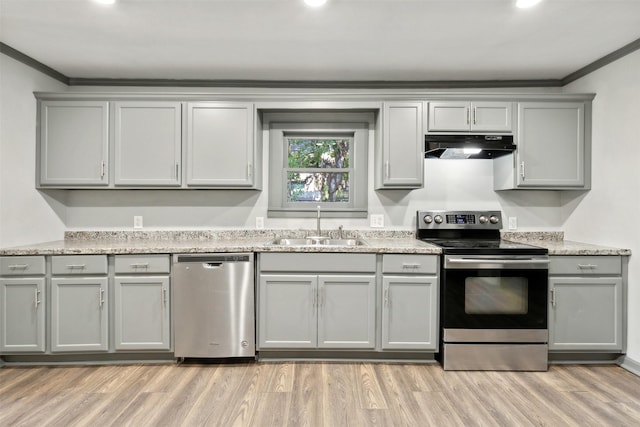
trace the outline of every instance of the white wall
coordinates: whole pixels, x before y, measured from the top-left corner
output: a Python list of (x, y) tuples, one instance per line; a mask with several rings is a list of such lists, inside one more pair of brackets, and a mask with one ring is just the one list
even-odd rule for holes
[(597, 94), (593, 103), (593, 154), (592, 158), (593, 178), (592, 190), (580, 197), (563, 196), (563, 209), (565, 238), (585, 241), (631, 249), (633, 253), (630, 259), (629, 268), (628, 306), (629, 310), (628, 333), (628, 357), (640, 362), (640, 223), (637, 219), (640, 208), (640, 51), (637, 51), (578, 80), (564, 88), (568, 92), (593, 92)]
[(34, 190), (35, 180), (36, 101), (33, 95), (33, 91), (66, 91), (65, 85), (3, 54), (0, 54), (0, 246), (11, 246), (58, 239), (62, 238), (65, 227), (65, 206), (58, 202)]

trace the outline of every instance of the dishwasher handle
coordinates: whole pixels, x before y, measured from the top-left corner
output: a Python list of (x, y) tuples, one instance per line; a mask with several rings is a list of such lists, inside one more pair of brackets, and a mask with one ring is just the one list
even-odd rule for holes
[(221, 268), (224, 264), (225, 263), (219, 262), (205, 262), (201, 265), (206, 269), (214, 269)]

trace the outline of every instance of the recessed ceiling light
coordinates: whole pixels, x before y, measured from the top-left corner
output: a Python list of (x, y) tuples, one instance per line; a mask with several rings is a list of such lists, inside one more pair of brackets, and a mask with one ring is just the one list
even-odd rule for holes
[(323, 5), (328, 1), (326, 0), (304, 0), (305, 4), (312, 7), (318, 7)]
[(540, 0), (517, 0), (516, 2), (516, 6), (519, 8), (528, 8), (533, 6), (542, 1)]
[(114, 4), (117, 1), (115, 0), (93, 0), (96, 2), (101, 4), (110, 5)]

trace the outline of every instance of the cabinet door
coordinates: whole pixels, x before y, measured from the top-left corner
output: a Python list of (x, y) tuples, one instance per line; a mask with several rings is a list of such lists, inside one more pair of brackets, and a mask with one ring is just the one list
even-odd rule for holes
[(512, 103), (506, 102), (473, 102), (471, 106), (472, 109), (471, 130), (475, 132), (512, 132), (512, 113), (513, 115)]
[(585, 185), (584, 172), (584, 103), (535, 103), (518, 103), (517, 176), (517, 187), (580, 187)]
[(469, 101), (444, 101), (442, 102), (429, 102), (428, 119), (428, 131), (433, 132), (463, 131), (466, 132), (470, 130), (471, 122), (471, 107)]
[(93, 277), (91, 278), (52, 278), (51, 283), (51, 351), (56, 352), (106, 351), (108, 347), (108, 302), (107, 277)]
[(367, 348), (371, 349), (375, 347), (375, 275), (348, 276), (344, 275), (320, 275), (318, 281), (318, 348)]
[(42, 101), (40, 108), (40, 139), (39, 156), (40, 184), (44, 186), (108, 186), (108, 131), (109, 127), (108, 102), (94, 101)]
[(603, 277), (593, 278), (578, 277), (566, 278), (553, 278), (549, 279), (551, 294), (549, 312), (549, 350), (556, 350), (597, 351), (604, 350), (622, 351), (622, 279), (618, 277), (607, 278)]
[(318, 281), (316, 275), (271, 275), (261, 274), (259, 282), (259, 308), (258, 341), (260, 348), (315, 348), (317, 343), (317, 285)]
[(124, 101), (115, 103), (115, 185), (128, 186), (178, 186), (181, 182), (180, 176), (181, 166), (181, 104), (177, 102), (144, 102)]
[(13, 279), (0, 279), (0, 353), (25, 352), (45, 352), (45, 278), (15, 278)]
[(434, 276), (425, 277), (395, 276), (384, 276), (383, 281), (382, 337), (382, 349), (421, 350), (437, 350), (438, 344), (438, 278)]
[(170, 333), (169, 276), (162, 277), (116, 277), (114, 282), (115, 288), (115, 299), (114, 304), (115, 350), (170, 350)]
[(254, 167), (253, 104), (191, 103), (188, 106), (187, 153), (187, 185), (192, 186), (225, 187), (251, 187), (254, 183)]
[(418, 188), (423, 186), (423, 168), (424, 160), (423, 149), (424, 139), (422, 119), (422, 102), (393, 102), (384, 104), (383, 141), (382, 184), (379, 188)]

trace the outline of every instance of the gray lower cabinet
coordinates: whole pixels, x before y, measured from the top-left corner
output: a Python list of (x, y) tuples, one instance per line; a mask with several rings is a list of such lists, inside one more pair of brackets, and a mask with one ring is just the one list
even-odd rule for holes
[(182, 134), (181, 102), (139, 101), (119, 101), (114, 103), (114, 161), (115, 175), (114, 182), (115, 186), (139, 186), (163, 187), (180, 186), (182, 169), (181, 160)]
[(39, 166), (39, 185), (44, 186), (64, 187), (107, 186), (109, 177), (108, 170), (109, 122), (109, 103), (105, 101), (90, 101), (74, 100), (54, 101), (41, 101), (39, 109), (40, 120), (38, 152)]
[(108, 305), (107, 276), (103, 277), (55, 277), (51, 279), (51, 352), (73, 352), (108, 351)]
[(260, 268), (258, 286), (258, 344), (260, 349), (374, 349), (376, 344), (376, 254), (314, 253), (263, 253), (259, 258)]
[(375, 345), (375, 275), (282, 275), (260, 274), (259, 339), (260, 348), (330, 348), (373, 349)]
[(376, 172), (376, 189), (391, 188), (419, 188), (423, 186), (424, 175), (423, 168), (424, 162), (423, 147), (424, 141), (423, 124), (423, 102), (401, 102), (385, 102), (383, 107), (382, 142), (378, 148), (376, 154), (377, 165)]
[(554, 351), (607, 351), (620, 352), (623, 348), (623, 280), (621, 276), (621, 260), (619, 256), (592, 257), (560, 257), (551, 257), (549, 286), (550, 290), (549, 317), (549, 350)]
[(169, 303), (170, 287), (170, 281), (168, 276), (158, 277), (154, 276), (122, 277), (115, 276), (114, 285), (114, 293), (115, 299), (113, 303), (115, 316), (114, 320), (115, 350), (170, 350), (171, 346), (170, 337), (170, 307)]
[(45, 352), (45, 277), (17, 277), (15, 278), (0, 278), (0, 353)]
[(0, 257), (0, 354), (17, 353), (41, 353), (45, 351), (46, 321), (45, 257), (41, 256), (16, 256), (14, 257)]
[(51, 257), (51, 314), (50, 318), (51, 340), (51, 352), (82, 352), (107, 351), (109, 346), (109, 304), (107, 255), (66, 255)]
[(187, 147), (186, 151), (187, 167), (187, 187), (253, 187), (256, 181), (255, 177), (256, 173), (254, 141), (254, 122), (253, 103), (219, 103), (193, 102), (187, 104)]
[(381, 349), (386, 350), (429, 350), (438, 351), (438, 310), (439, 302), (438, 257), (427, 255), (383, 255), (382, 308), (382, 336)]

